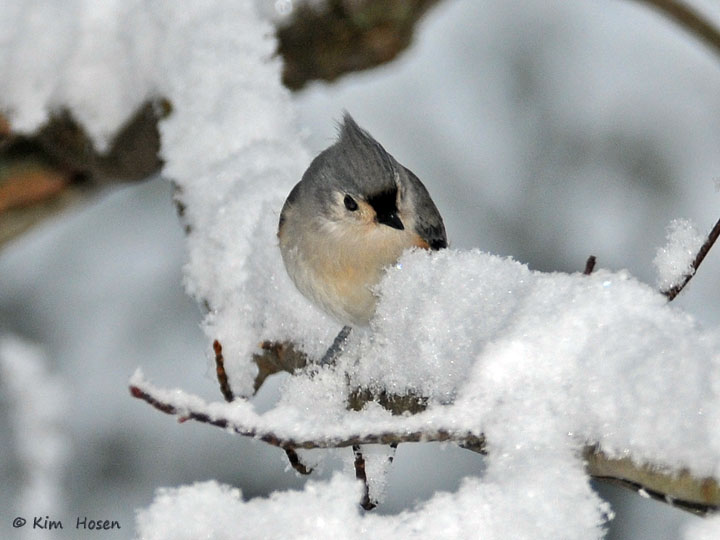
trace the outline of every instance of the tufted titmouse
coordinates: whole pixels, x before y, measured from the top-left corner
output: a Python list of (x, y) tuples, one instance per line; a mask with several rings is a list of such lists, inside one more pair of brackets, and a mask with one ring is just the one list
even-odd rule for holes
[(405, 249), (416, 247), (435, 250), (447, 247), (446, 235), (442, 218), (423, 184), (414, 174), (399, 163), (346, 113), (341, 124), (338, 140), (314, 159), (300, 181), (289, 194), (280, 215), (278, 237), (283, 260), (288, 273), (301, 293), (345, 325), (366, 326), (374, 313), (377, 298), (372, 289), (380, 280), (386, 267), (395, 263)]

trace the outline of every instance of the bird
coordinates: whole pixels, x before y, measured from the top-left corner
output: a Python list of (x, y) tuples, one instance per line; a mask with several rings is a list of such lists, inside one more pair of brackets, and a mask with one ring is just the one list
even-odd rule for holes
[(352, 327), (367, 327), (374, 314), (378, 298), (374, 288), (382, 278), (387, 267), (395, 264), (404, 251), (413, 248), (436, 250), (447, 248), (447, 237), (443, 220), (427, 189), (414, 173), (399, 163), (366, 131), (359, 126), (348, 112), (344, 112), (337, 140), (315, 157), (301, 178), (288, 195), (280, 214), (277, 236), (284, 266), (298, 290), (313, 303), (343, 325), (344, 340)]

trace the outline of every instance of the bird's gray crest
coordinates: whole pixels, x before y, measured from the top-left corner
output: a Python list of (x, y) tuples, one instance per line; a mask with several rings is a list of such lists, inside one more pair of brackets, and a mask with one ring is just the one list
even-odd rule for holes
[(315, 158), (303, 176), (302, 180), (289, 195), (286, 205), (293, 205), (299, 199), (300, 191), (308, 191), (313, 194), (302, 197), (304, 204), (311, 206), (315, 215), (326, 215), (325, 210), (336, 204), (335, 192), (339, 192), (367, 199), (398, 190), (398, 181), (401, 185), (412, 186), (413, 198), (416, 215), (416, 231), (434, 250), (447, 246), (444, 226), (440, 215), (422, 182), (409, 170), (400, 164), (366, 131), (359, 126), (349, 113), (345, 112), (339, 128), (338, 140)]
[(349, 113), (345, 112), (336, 143), (320, 155), (325, 157), (324, 164), (332, 168), (333, 182), (342, 187), (347, 191), (359, 195), (367, 196), (396, 188), (395, 179), (401, 167), (388, 152), (366, 131), (359, 126)]

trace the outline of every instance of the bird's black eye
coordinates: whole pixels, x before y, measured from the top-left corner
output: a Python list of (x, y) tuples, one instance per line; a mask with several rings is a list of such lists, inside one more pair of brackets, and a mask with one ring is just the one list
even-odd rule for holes
[(346, 195), (344, 199), (344, 204), (346, 208), (350, 211), (355, 211), (359, 208), (357, 203), (350, 195)]

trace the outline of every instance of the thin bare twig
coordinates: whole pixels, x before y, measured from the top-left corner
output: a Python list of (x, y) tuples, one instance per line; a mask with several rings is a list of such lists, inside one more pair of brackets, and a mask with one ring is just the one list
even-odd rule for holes
[[(215, 353), (216, 369), (217, 376), (221, 392), (228, 403), (231, 402), (236, 398), (232, 390), (224, 366), (224, 358), (222, 352), (222, 344), (216, 339), (213, 343), (213, 348)], [(295, 449), (291, 447), (283, 447), (289, 462), (293, 469), (302, 475), (310, 475), (313, 469), (303, 464)]]
[(346, 325), (340, 331), (329, 348), (323, 356), (318, 365), (333, 365), (338, 356), (342, 352), (342, 348), (346, 341), (352, 329), (351, 327)]
[(720, 235), (720, 219), (718, 221), (708, 235), (706, 240), (698, 252), (691, 266), (691, 272), (685, 275), (682, 282), (673, 286), (668, 289), (661, 291), (668, 299), (668, 301), (672, 301), (683, 289), (692, 278), (693, 277), (709, 251), (717, 240)]
[(715, 54), (720, 55), (720, 30), (698, 11), (683, 2), (676, 0), (637, 0), (635, 1), (643, 2), (658, 10), (682, 28), (702, 41), (713, 50)]
[(312, 473), (313, 469), (302, 462), (300, 458), (295, 449), (287, 446), (284, 450), (290, 464), (295, 471), (302, 475), (308, 475)]
[(587, 260), (583, 274), (586, 275), (590, 275), (593, 271), (595, 267), (596, 262), (596, 258), (594, 255), (590, 255)]
[(222, 352), (222, 346), (218, 340), (214, 340), (213, 347), (215, 353), (216, 371), (221, 393), (227, 402), (232, 402), (235, 396), (230, 386), (224, 366), (224, 358)]

